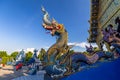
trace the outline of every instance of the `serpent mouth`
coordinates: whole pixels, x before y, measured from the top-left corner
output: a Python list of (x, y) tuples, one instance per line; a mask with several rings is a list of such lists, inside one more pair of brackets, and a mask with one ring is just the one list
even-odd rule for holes
[(43, 28), (47, 30), (48, 32), (49, 30), (49, 32), (53, 37), (57, 31), (58, 29), (59, 31), (59, 28), (58, 23), (54, 22), (53, 21), (51, 25), (46, 25), (48, 24), (43, 23)]
[(47, 30), (53, 30), (53, 27), (51, 26), (45, 26), (43, 27)]
[(47, 30), (47, 33), (49, 33), (53, 36), (54, 36), (56, 31), (55, 27), (51, 26), (44, 25), (43, 27), (45, 27), (43, 28)]

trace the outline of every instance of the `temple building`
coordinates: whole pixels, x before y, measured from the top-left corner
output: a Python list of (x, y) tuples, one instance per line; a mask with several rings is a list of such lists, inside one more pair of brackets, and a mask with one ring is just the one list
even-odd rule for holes
[(100, 49), (100, 41), (102, 40), (102, 36), (103, 36), (102, 34), (102, 30), (105, 28), (110, 24), (112, 24), (114, 29), (117, 29), (117, 24), (115, 24), (115, 19), (118, 17), (120, 17), (120, 0), (91, 0), (91, 8), (90, 13), (91, 11), (90, 17), (90, 21), (89, 19), (90, 26), (89, 31), (88, 29), (89, 35), (88, 42), (92, 43), (96, 43)]

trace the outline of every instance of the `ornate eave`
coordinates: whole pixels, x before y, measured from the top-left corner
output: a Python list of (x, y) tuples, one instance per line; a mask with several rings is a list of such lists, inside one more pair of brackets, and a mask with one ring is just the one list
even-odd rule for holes
[(99, 0), (91, 0), (91, 13), (90, 17), (91, 15), (90, 20), (90, 24), (89, 35), (88, 42), (93, 43), (97, 42), (96, 41), (96, 38), (98, 34), (98, 19), (99, 5)]

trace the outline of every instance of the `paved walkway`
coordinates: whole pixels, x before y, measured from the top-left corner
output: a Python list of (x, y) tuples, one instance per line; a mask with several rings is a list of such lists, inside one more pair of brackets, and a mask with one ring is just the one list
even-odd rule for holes
[(27, 76), (22, 76), (11, 80), (44, 80), (44, 76), (42, 75), (29, 75)]
[(20, 70), (16, 71), (14, 67), (15, 66), (5, 66), (4, 68), (3, 66), (1, 70), (0, 68), (0, 80), (11, 80), (11, 79), (19, 77), (24, 75), (23, 72), (24, 74), (25, 70), (24, 66), (22, 70)]
[(17, 78), (11, 79), (14, 80), (44, 80), (44, 74), (47, 72), (43, 71), (38, 71), (36, 75), (30, 75), (22, 76)]
[(44, 80), (44, 74), (47, 72), (43, 71), (39, 71), (38, 70), (37, 75), (29, 75), (25, 74), (26, 70), (26, 67), (24, 67), (20, 70), (16, 71), (14, 66), (5, 66), (4, 68), (3, 66), (1, 70), (0, 68), (0, 80)]

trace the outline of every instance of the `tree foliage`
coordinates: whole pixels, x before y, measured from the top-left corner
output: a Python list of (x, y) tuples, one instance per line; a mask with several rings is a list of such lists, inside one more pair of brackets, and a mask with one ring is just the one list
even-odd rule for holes
[(2, 58), (3, 57), (7, 57), (8, 55), (6, 51), (0, 51), (0, 57)]
[(69, 53), (72, 54), (74, 53), (74, 50), (70, 50)]
[(25, 61), (27, 61), (31, 58), (32, 58), (33, 53), (29, 51), (29, 52), (26, 53), (26, 56)]
[(39, 53), (38, 57), (41, 61), (44, 60), (46, 53), (45, 49), (41, 48), (40, 52)]
[(9, 56), (13, 57), (13, 58), (15, 61), (17, 54), (18, 56), (18, 52), (16, 51), (10, 54), (12, 55)]
[(6, 64), (8, 62), (12, 62), (13, 60), (13, 58), (9, 55), (8, 55), (6, 51), (0, 51), (0, 58), (2, 59), (1, 62), (2, 64)]
[(6, 64), (8, 62), (12, 62), (12, 57), (8, 56), (10, 57), (2, 57), (2, 61), (1, 62), (2, 64)]

